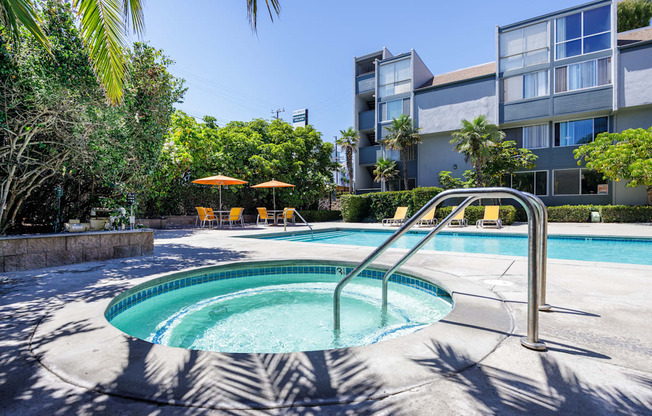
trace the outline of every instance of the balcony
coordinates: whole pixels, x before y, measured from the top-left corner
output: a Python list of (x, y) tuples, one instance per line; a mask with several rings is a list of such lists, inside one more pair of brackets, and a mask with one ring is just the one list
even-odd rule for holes
[(371, 146), (365, 147), (359, 149), (359, 166), (371, 165), (375, 165), (378, 159), (381, 155), (381, 148), (380, 144), (375, 146)]
[(375, 89), (375, 73), (371, 73), (359, 76), (358, 76), (356, 80), (356, 94), (360, 94), (376, 90)]
[(374, 129), (375, 125), (375, 110), (364, 111), (359, 113), (358, 128), (359, 131), (365, 130), (369, 130)]

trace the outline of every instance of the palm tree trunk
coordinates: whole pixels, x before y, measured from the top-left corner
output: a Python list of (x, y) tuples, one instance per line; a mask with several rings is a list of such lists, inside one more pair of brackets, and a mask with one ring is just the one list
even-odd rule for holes
[(400, 153), (401, 160), (402, 164), (404, 185), (404, 190), (408, 190), (408, 180), (407, 159), (407, 155), (405, 154), (405, 150), (401, 150)]
[(346, 152), (347, 167), (349, 178), (349, 193), (352, 194), (353, 192), (353, 163), (352, 158), (353, 160), (353, 154), (352, 149), (348, 148), (347, 147)]

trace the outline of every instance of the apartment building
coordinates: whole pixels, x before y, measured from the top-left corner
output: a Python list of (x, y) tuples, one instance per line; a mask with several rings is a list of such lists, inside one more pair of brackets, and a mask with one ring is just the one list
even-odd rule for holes
[[(386, 49), (354, 59), (355, 76), (354, 125), (361, 134), (356, 158), (355, 189), (360, 193), (380, 190), (380, 184), (374, 182), (372, 173), (379, 157), (384, 156), (399, 161), (398, 153), (384, 148), (381, 141), (387, 134), (386, 125), (401, 114), (409, 114), (420, 129), (423, 142), (408, 153), (408, 178), (410, 186), (437, 186), (439, 171), (452, 171), (457, 178), (470, 167), (450, 143), (452, 133), (460, 128), (462, 119), (470, 120), (481, 114), (504, 130), (507, 139), (516, 141), (518, 146), (530, 149), (538, 158), (534, 169), (517, 173), (511, 179), (512, 187), (537, 194), (549, 205), (574, 204), (644, 204), (646, 193), (644, 187), (626, 188), (624, 183), (603, 180), (602, 175), (577, 165), (572, 153), (579, 145), (589, 142), (602, 132), (618, 132), (631, 128), (649, 128), (652, 124), (652, 26), (620, 34), (616, 29), (616, 1), (597, 1), (496, 28), (496, 61), (434, 76), (414, 50), (395, 56)], [(391, 186), (402, 187), (401, 180)]]

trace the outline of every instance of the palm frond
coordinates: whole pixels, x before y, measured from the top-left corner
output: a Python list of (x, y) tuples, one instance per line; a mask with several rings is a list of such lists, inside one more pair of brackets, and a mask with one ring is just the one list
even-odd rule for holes
[(123, 7), (124, 19), (125, 27), (131, 27), (133, 33), (139, 35), (144, 32), (144, 14), (143, 12), (144, 0), (123, 0)]
[[(258, 3), (258, 0), (247, 0), (247, 16), (253, 32), (257, 32)], [(274, 21), (274, 13), (276, 16), (280, 15), (280, 4), (279, 0), (265, 0), (269, 15), (272, 22)]]
[[(126, 46), (125, 38), (124, 3), (119, 0), (74, 0), (73, 5), (77, 10), (81, 20), (80, 24), (82, 37), (89, 50), (89, 55), (94, 67), (95, 72), (106, 91), (107, 98), (114, 104), (120, 102), (123, 94), (123, 88), (125, 76), (125, 58), (124, 50)], [(138, 16), (133, 23), (136, 27), (143, 22)], [(142, 5), (139, 1), (132, 1), (129, 6), (133, 3), (134, 7)]]
[(5, 26), (9, 34), (13, 41), (14, 45), (18, 45), (18, 37), (20, 32), (18, 23), (22, 23), (29, 32), (33, 35), (35, 39), (51, 53), (51, 44), (40, 26), (41, 21), (36, 12), (33, 2), (30, 0), (0, 0), (0, 25)]

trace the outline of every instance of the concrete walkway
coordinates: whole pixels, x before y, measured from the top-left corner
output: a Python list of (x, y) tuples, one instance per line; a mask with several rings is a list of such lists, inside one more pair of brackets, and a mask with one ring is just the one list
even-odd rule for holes
[[(45, 367), (36, 359), (50, 345), (68, 345), (71, 363), (83, 355), (84, 346), (73, 340), (95, 328), (80, 316), (67, 316), (65, 325), (55, 325), (56, 330), (43, 331), (74, 302), (106, 302), (124, 290), (158, 273), (236, 261), (296, 258), (359, 261), (373, 248), (235, 238), (239, 236), (280, 231), (271, 227), (267, 229), (225, 230), (164, 230), (156, 233), (155, 254), (150, 256), (7, 274), (0, 277), (0, 414), (373, 414), (427, 415), (522, 414), (652, 414), (652, 307), (651, 292), (652, 266), (558, 260), (548, 260), (548, 301), (555, 311), (541, 314), (540, 336), (549, 349), (541, 354), (521, 347), (518, 339), (525, 333), (526, 295), (526, 259), (518, 257), (479, 255), (425, 251), (411, 259), (408, 266), (451, 276), (467, 287), (477, 286), (494, 293), (482, 301), (497, 303), (512, 316), (512, 329), (474, 328), (480, 331), (498, 331), (495, 348), (479, 359), (466, 356), (454, 341), (429, 343), (432, 358), (416, 361), (425, 383), (404, 391), (367, 393), (375, 387), (374, 380), (367, 380), (366, 391), (353, 391), (344, 404), (327, 403), (304, 406), (247, 410), (240, 406), (219, 410), (207, 409), (208, 402), (197, 402), (194, 407), (172, 406), (102, 394), (83, 382), (63, 382), (59, 368)], [(337, 387), (314, 384), (316, 370), (302, 363), (290, 363), (274, 356), (262, 364), (266, 369), (281, 368), (277, 388), (291, 397), (293, 391)], [(652, 237), (652, 226), (629, 224), (550, 224), (549, 234), (600, 235)], [(192, 390), (192, 382), (156, 385), (156, 378), (166, 361), (129, 369), (147, 374), (162, 400)], [(247, 384), (247, 374), (234, 367), (224, 374), (232, 394), (244, 397), (255, 388)], [(115, 385), (129, 387), (130, 376), (125, 363), (107, 361), (106, 366), (114, 370)], [(392, 249), (381, 263), (392, 264), (405, 250)], [(376, 225), (319, 224), (317, 228), (360, 226), (379, 229)], [(525, 225), (514, 225), (501, 232), (525, 233)], [(147, 356), (133, 356), (130, 361), (146, 363)], [(470, 359), (476, 364), (459, 366)], [(349, 377), (355, 378), (355, 365)], [(474, 226), (462, 231), (476, 231)], [(83, 376), (92, 381), (93, 374)]]

